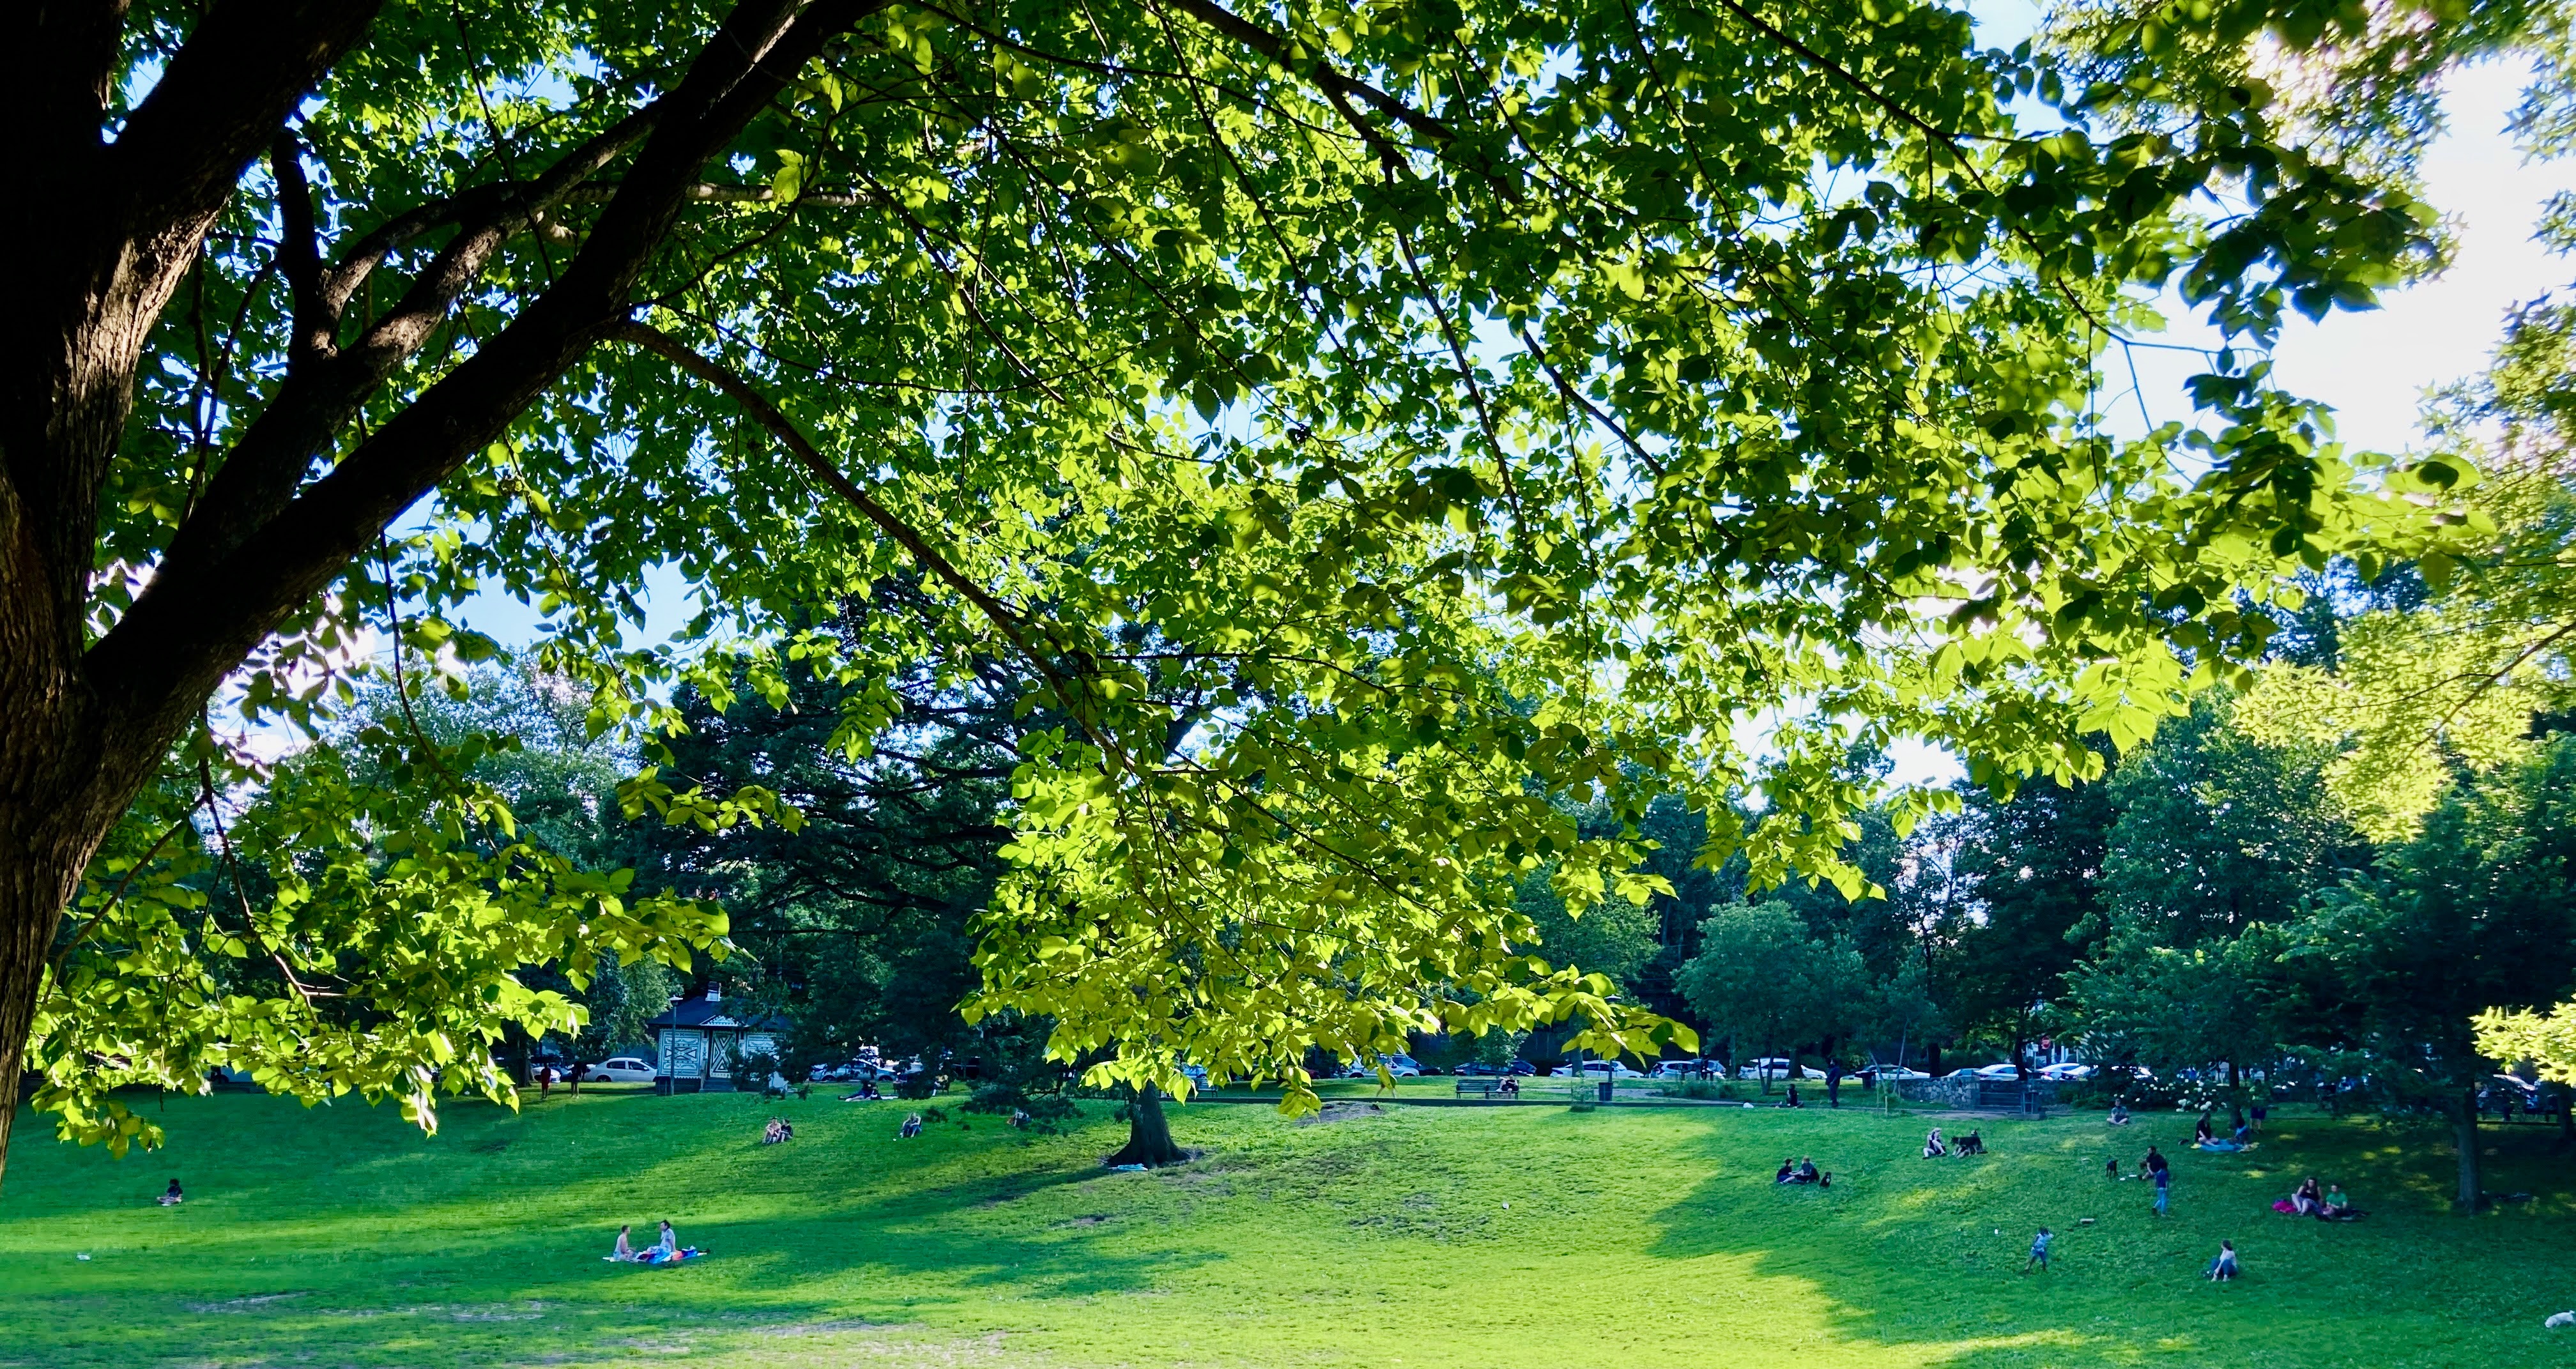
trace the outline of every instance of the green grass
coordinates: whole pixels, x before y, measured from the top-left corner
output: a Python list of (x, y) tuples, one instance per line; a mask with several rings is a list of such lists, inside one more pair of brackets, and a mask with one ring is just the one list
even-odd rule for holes
[[(1096, 1164), (1120, 1133), (1104, 1116), (1063, 1137), (1025, 1138), (984, 1117), (897, 1141), (898, 1105), (561, 1094), (524, 1115), (458, 1106), (427, 1140), (390, 1112), (238, 1095), (167, 1103), (168, 1150), (122, 1161), (55, 1143), (29, 1118), (0, 1199), (0, 1363), (33, 1366), (687, 1364), (772, 1369), (860, 1364), (1586, 1366), (2438, 1366), (2566, 1362), (2576, 1335), (2542, 1331), (2543, 1315), (2576, 1304), (2576, 1205), (2546, 1128), (2490, 1133), (2493, 1190), (2535, 1190), (2541, 1200), (2466, 1219), (2444, 1210), (2450, 1160), (2435, 1133), (2288, 1116), (2254, 1153), (2220, 1158), (2183, 1150), (2185, 1119), (2161, 1116), (2113, 1134), (2096, 1117), (1986, 1122), (1990, 1159), (1922, 1162), (1919, 1118), (1724, 1109), (1407, 1108), (1299, 1126), (1260, 1106), (1205, 1104), (1175, 1110), (1175, 1133), (1207, 1157), (1157, 1175), (1105, 1174)], [(668, 1217), (715, 1258), (670, 1271), (602, 1263), (616, 1225)], [(2343, 1227), (2273, 1215), (2267, 1205), (2309, 1171), (2340, 1180), (2375, 1216)], [(2176, 1159), (2175, 1217), (2155, 1220), (2143, 1186), (2101, 1176), (2114, 1138), (2125, 1166), (2154, 1138)], [(1775, 1189), (1767, 1179), (1782, 1154), (1811, 1154), (1837, 1175), (1831, 1192)], [(2238, 1241), (2247, 1277), (2230, 1287), (2197, 1278), (2222, 1236)], [(2033, 1228), (2061, 1233), (2054, 1271), (2019, 1273)], [(795, 1143), (757, 1146), (759, 1120), (777, 1110), (798, 1121)], [(174, 1172), (191, 1197), (172, 1211), (150, 1200)]]

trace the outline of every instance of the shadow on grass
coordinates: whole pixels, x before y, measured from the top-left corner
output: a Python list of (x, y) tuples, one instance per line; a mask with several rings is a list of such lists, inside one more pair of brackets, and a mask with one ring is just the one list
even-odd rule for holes
[[(915, 1323), (973, 1324), (997, 1298), (1088, 1299), (1142, 1292), (1203, 1256), (1127, 1248), (1098, 1229), (1127, 1199), (1097, 1162), (1098, 1136), (1073, 1135), (1023, 1147), (1017, 1134), (970, 1135), (955, 1127), (896, 1152), (885, 1137), (895, 1119), (854, 1113), (800, 1116), (798, 1141), (778, 1148), (731, 1140), (759, 1115), (733, 1105), (710, 1128), (700, 1110), (640, 1102), (567, 1122), (562, 1112), (455, 1109), (442, 1136), (427, 1142), (364, 1113), (247, 1108), (223, 1099), (223, 1113), (260, 1135), (232, 1154), (157, 1157), (150, 1187), (184, 1161), (194, 1199), (181, 1210), (150, 1206), (137, 1175), (94, 1153), (47, 1157), (62, 1168), (43, 1203), (13, 1203), (0, 1227), (0, 1253), (27, 1275), (0, 1290), (1, 1365), (250, 1364), (327, 1345), (334, 1362), (357, 1364), (593, 1363), (818, 1325), (842, 1336), (910, 1325), (898, 1338), (928, 1353), (942, 1336)], [(670, 1269), (603, 1262), (618, 1222), (632, 1222), (643, 1246), (659, 1214), (711, 1257)], [(20, 1172), (13, 1199), (45, 1180)]]

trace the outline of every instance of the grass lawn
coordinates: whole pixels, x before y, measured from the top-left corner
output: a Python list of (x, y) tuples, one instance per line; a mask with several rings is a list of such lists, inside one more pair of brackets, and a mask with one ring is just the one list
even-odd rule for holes
[[(467, 1365), (685, 1363), (712, 1366), (974, 1365), (1837, 1366), (2436, 1366), (2570, 1363), (2576, 1332), (2544, 1332), (2542, 1316), (2576, 1304), (2576, 1189), (2546, 1127), (2489, 1132), (2492, 1191), (2535, 1191), (2539, 1200), (2466, 1219), (2444, 1210), (2451, 1161), (2436, 1132), (2289, 1115), (2248, 1155), (2207, 1157), (2183, 1148), (2188, 1119), (2156, 1116), (2115, 1134), (2095, 1116), (1984, 1123), (1990, 1158), (1928, 1162), (1916, 1157), (1924, 1120), (1852, 1110), (1401, 1108), (1299, 1126), (1258, 1105), (1201, 1104), (1174, 1110), (1175, 1134), (1206, 1158), (1160, 1174), (1105, 1174), (1096, 1163), (1124, 1131), (1104, 1113), (1067, 1136), (1026, 1138), (980, 1116), (896, 1140), (902, 1106), (593, 1094), (507, 1111), (458, 1105), (426, 1140), (389, 1109), (313, 1108), (259, 1095), (170, 1100), (166, 1152), (123, 1160), (49, 1142), (42, 1119), (25, 1121), (0, 1202), (0, 1364), (34, 1366)], [(617, 1225), (668, 1217), (713, 1259), (668, 1271), (602, 1263)], [(2373, 1217), (2337, 1227), (2269, 1212), (2309, 1171), (2341, 1182)], [(2103, 1178), (2113, 1140), (2127, 1168), (2152, 1138), (2175, 1159), (2175, 1216), (2156, 1220), (2144, 1184)], [(1768, 1177), (1786, 1154), (1812, 1154), (1837, 1177), (1830, 1192), (1773, 1188)], [(2222, 1236), (2237, 1240), (2246, 1278), (2222, 1287), (2197, 1277)], [(2024, 1251), (2041, 1223), (2059, 1231), (2055, 1269), (2024, 1277)], [(799, 1127), (790, 1145), (758, 1146), (760, 1119), (783, 1110)], [(151, 1202), (173, 1173), (191, 1196), (175, 1210)]]

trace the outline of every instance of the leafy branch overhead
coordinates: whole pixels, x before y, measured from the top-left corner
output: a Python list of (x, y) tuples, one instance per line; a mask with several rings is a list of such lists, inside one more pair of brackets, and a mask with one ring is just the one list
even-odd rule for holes
[[(210, 702), (329, 730), (338, 688), (385, 639), (448, 662), (490, 652), (466, 624), (473, 595), (508, 592), (543, 615), (530, 663), (588, 698), (590, 724), (665, 761), (674, 685), (785, 700), (792, 670), (834, 681), (852, 755), (899, 723), (898, 674), (1007, 667), (1035, 685), (1012, 795), (1013, 867), (979, 928), (980, 1010), (1049, 1014), (1061, 1056), (1178, 1092), (1177, 1059), (1302, 1083), (1306, 1047), (1365, 1057), (1415, 1029), (1580, 1024), (1592, 1049), (1639, 1050), (1676, 1032), (1537, 945), (1513, 891), (1543, 865), (1569, 907), (1654, 893), (1638, 823), (1658, 795), (1759, 796), (1753, 872), (1864, 884), (1838, 853), (1869, 788), (1845, 758), (1906, 735), (1957, 747), (1992, 782), (2098, 772), (2092, 733), (2125, 745), (2261, 652), (2279, 572), (2385, 539), (2441, 536), (2447, 470), (2368, 476), (2259, 360), (2284, 311), (2361, 306), (2428, 247), (2428, 214), (2404, 193), (2302, 149), (2256, 98), (2113, 121), (2042, 54), (1980, 50), (1964, 15), (1929, 5), (1619, 4), (809, 3), (390, 6), (227, 0), (212, 6), (44, 6), (8, 19), (9, 119), (41, 145), (6, 222), (18, 261), (0, 414), (0, 841), (23, 858), (0, 906), (0, 1074), (26, 1045), (77, 1118), (118, 1081), (185, 1081), (212, 1055), (292, 1051), (297, 956), (183, 1040), (152, 1025), (137, 985), (232, 948), (219, 913), (174, 894), (150, 933), (108, 910), (186, 876), (154, 836), (239, 801), (301, 816), (269, 849), (304, 940), (355, 993), (410, 963), (355, 929), (475, 924), (491, 889), (523, 898), (482, 941), (419, 949), (423, 987), (372, 1009), (364, 1062), (285, 1072), (306, 1093), (407, 1091), (456, 1003), (454, 1041), (557, 1011), (511, 986), (592, 890), (507, 839), (502, 813), (454, 785), (340, 790), (328, 749), (267, 794), (207, 720)], [(2206, 422), (2122, 440), (2101, 425), (2103, 377), (2172, 279), (2238, 338), (2196, 386)], [(628, 798), (712, 825), (785, 817), (768, 793), (718, 794), (657, 770)], [(655, 575), (683, 581), (697, 614), (676, 643), (639, 648), (626, 631)], [(721, 925), (657, 894), (619, 954), (672, 949)], [(1587, 837), (1566, 812), (1590, 803), (1616, 821)], [(1713, 820), (1712, 863), (1742, 835)]]

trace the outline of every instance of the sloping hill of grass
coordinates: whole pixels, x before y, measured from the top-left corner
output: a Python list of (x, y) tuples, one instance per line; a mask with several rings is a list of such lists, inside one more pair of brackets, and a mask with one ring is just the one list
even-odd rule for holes
[[(1205, 1104), (1176, 1112), (1175, 1132), (1207, 1158), (1161, 1174), (1105, 1174), (1096, 1162), (1121, 1136), (1105, 1105), (1071, 1135), (1033, 1138), (957, 1113), (916, 1141), (895, 1139), (901, 1106), (592, 1094), (511, 1113), (461, 1106), (426, 1140), (390, 1112), (239, 1095), (168, 1102), (169, 1150), (125, 1161), (48, 1143), (30, 1118), (0, 1197), (0, 1365), (600, 1365), (663, 1361), (770, 1369), (862, 1363), (992, 1365), (1839, 1366), (2371, 1365), (2565, 1362), (2576, 1334), (2543, 1332), (2543, 1315), (2576, 1304), (2576, 1207), (2545, 1128), (2490, 1136), (2495, 1191), (2534, 1190), (2539, 1199), (2468, 1219), (2444, 1211), (2448, 1159), (2433, 1133), (2291, 1116), (2243, 1157), (2185, 1151), (2186, 1120), (2157, 1117), (2115, 1133), (2094, 1117), (1984, 1123), (1991, 1157), (1930, 1163), (1916, 1157), (1923, 1121), (1848, 1111), (1399, 1107), (1301, 1126), (1263, 1107)], [(714, 1258), (670, 1271), (602, 1263), (618, 1224), (668, 1218)], [(2309, 1171), (2342, 1182), (2373, 1217), (2337, 1227), (2272, 1214), (2267, 1205)], [(2113, 1144), (2127, 1169), (2153, 1138), (2176, 1160), (2175, 1216), (2155, 1219), (2144, 1186), (2102, 1177)], [(1773, 1187), (1779, 1158), (1803, 1154), (1836, 1173), (1830, 1192)], [(2227, 1287), (2197, 1277), (2222, 1236), (2238, 1241), (2247, 1277)], [(2054, 1270), (2020, 1274), (2033, 1228), (2060, 1232)], [(758, 1146), (760, 1120), (782, 1111), (798, 1124), (792, 1144)], [(174, 1172), (191, 1196), (178, 1210), (151, 1201)]]

